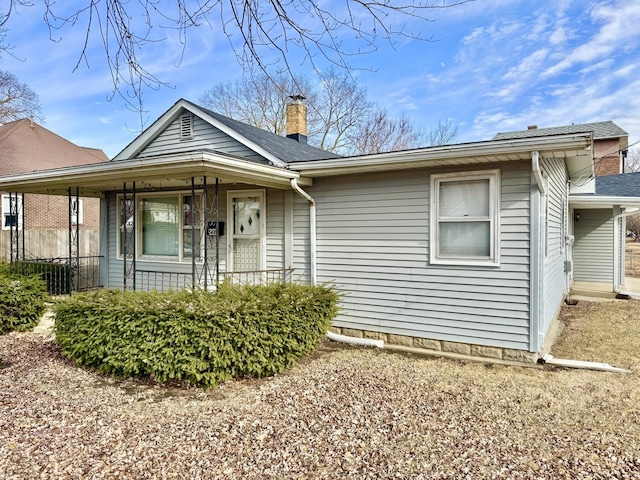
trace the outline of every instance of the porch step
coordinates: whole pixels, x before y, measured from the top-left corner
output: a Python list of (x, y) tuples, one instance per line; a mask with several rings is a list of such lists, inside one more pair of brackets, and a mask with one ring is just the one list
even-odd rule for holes
[(615, 299), (617, 293), (613, 292), (611, 284), (605, 283), (579, 282), (574, 282), (569, 296), (579, 296), (600, 298)]
[(38, 333), (47, 336), (54, 336), (53, 330), (55, 321), (55, 315), (52, 311), (47, 309), (40, 319), (39, 323), (33, 330), (34, 333)]

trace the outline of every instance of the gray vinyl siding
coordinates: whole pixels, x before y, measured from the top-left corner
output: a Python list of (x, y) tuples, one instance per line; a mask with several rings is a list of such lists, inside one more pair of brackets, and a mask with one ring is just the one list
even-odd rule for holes
[[(317, 202), (318, 281), (334, 283), (343, 294), (341, 312), (335, 322), (336, 326), (402, 335), (509, 348), (528, 349), (529, 339), (529, 241), (529, 208), (531, 188), (531, 175), (528, 163), (501, 168), (501, 262), (499, 267), (467, 267), (429, 264), (429, 189), (431, 172), (426, 170), (319, 179), (308, 190)], [(297, 221), (301, 223), (304, 216), (300, 215)]]
[[(308, 201), (296, 194), (293, 201), (293, 253), (292, 251), (294, 274), (295, 278), (299, 281), (306, 284), (310, 283), (310, 209)], [(312, 189), (306, 189), (308, 192)]]
[[(267, 213), (266, 228), (266, 240), (267, 264), (266, 269), (278, 269), (284, 267), (284, 191), (269, 188), (266, 192), (266, 204), (265, 209)], [(108, 288), (122, 288), (124, 283), (124, 267), (122, 259), (117, 258), (118, 244), (117, 236), (119, 229), (116, 204), (117, 192), (109, 192), (107, 204), (108, 230), (107, 262)], [(173, 261), (154, 261), (137, 259), (135, 269), (171, 273), (182, 273), (191, 274), (192, 265), (189, 259), (181, 262)], [(219, 191), (219, 220), (225, 222), (225, 232), (219, 242), (219, 250), (220, 272), (226, 272), (228, 251), (227, 242), (227, 236), (232, 223), (227, 217), (227, 188), (221, 187)], [(215, 237), (206, 237), (211, 276), (215, 274)], [(206, 221), (215, 221), (217, 217), (211, 199), (207, 212)], [(157, 289), (163, 289), (158, 278)], [(138, 284), (142, 281), (138, 274)], [(137, 195), (145, 195), (140, 191)], [(129, 286), (132, 280), (128, 280)]]
[(266, 269), (279, 269), (284, 267), (284, 190), (268, 189), (266, 193), (266, 209), (267, 215), (266, 230)]
[(180, 119), (178, 118), (169, 126), (143, 150), (137, 155), (141, 158), (180, 152), (200, 150), (213, 150), (243, 157), (264, 163), (266, 163), (266, 160), (244, 145), (198, 117), (194, 117), (193, 136), (191, 139), (180, 139), (179, 125)]
[(613, 283), (613, 213), (612, 209), (586, 209), (584, 210), (575, 210), (574, 214), (579, 214), (580, 218), (574, 225), (575, 242), (574, 247), (574, 281), (609, 283)]
[(543, 277), (543, 309), (538, 334), (543, 336), (554, 319), (563, 301), (566, 290), (566, 278), (564, 268), (564, 263), (566, 258), (564, 232), (562, 224), (565, 219), (563, 218), (564, 200), (567, 194), (566, 180), (567, 176), (565, 162), (559, 159), (543, 159), (542, 167), (548, 179), (547, 192), (547, 247)]

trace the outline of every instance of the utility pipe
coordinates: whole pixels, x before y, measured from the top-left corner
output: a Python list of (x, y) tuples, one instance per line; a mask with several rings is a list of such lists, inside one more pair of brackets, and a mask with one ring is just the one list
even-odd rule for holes
[[(622, 229), (617, 227), (618, 221), (631, 215), (636, 214), (640, 211), (640, 208), (634, 208), (614, 216), (613, 220), (614, 234), (614, 262), (613, 289), (614, 293), (621, 295), (630, 296), (634, 293), (622, 291), (620, 288), (620, 273), (619, 260), (621, 260), (620, 246), (622, 240), (619, 236)], [(625, 231), (623, 235), (627, 235)], [(621, 223), (620, 227), (622, 227)]]
[(352, 337), (338, 334), (331, 332), (327, 332), (327, 337), (332, 341), (356, 345), (372, 347), (384, 348), (384, 341), (382, 340), (369, 339), (365, 338)]
[(310, 268), (311, 284), (312, 286), (316, 285), (317, 278), (316, 267), (316, 203), (314, 199), (298, 185), (296, 178), (292, 178), (290, 182), (292, 189), (309, 202), (310, 239)]

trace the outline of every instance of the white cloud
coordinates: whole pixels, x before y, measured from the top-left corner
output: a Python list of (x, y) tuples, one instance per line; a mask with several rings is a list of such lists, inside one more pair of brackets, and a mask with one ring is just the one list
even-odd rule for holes
[(593, 22), (599, 24), (599, 28), (593, 37), (569, 51), (561, 61), (550, 67), (542, 74), (546, 77), (551, 77), (559, 74), (571, 68), (577, 64), (598, 61), (625, 45), (632, 42), (637, 45), (640, 40), (640, 30), (636, 27), (640, 22), (640, 3), (621, 1), (614, 5), (599, 5), (594, 8), (591, 14)]

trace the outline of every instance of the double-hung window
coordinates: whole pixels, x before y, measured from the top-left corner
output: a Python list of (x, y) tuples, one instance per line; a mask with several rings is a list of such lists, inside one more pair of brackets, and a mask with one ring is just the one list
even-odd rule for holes
[(14, 228), (22, 229), (23, 213), (23, 203), (21, 194), (3, 194), (2, 197), (1, 209), (2, 217), (1, 219), (2, 223), (2, 229), (7, 230)]
[(500, 170), (483, 171), (448, 174), (437, 174), (431, 176), (431, 208), (430, 261), (434, 264), (484, 265), (493, 266), (499, 265), (499, 226)]
[[(125, 209), (123, 197), (119, 197), (119, 254), (121, 258), (126, 250), (128, 256), (132, 254), (133, 235), (135, 235), (136, 253), (138, 258), (142, 259), (178, 261), (191, 259), (193, 255), (200, 257), (202, 237), (203, 215), (201, 196), (196, 194), (195, 200), (190, 194), (174, 193), (150, 194), (141, 193), (136, 196), (137, 205), (133, 207), (129, 198)], [(135, 223), (133, 209), (136, 208)]]

